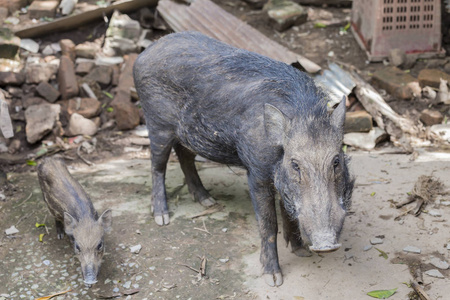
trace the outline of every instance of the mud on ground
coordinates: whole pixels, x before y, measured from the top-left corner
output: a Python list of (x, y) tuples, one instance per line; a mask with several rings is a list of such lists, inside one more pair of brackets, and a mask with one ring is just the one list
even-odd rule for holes
[[(434, 217), (425, 213), (418, 218), (408, 214), (399, 221), (393, 219), (401, 213), (390, 203), (403, 201), (419, 176), (432, 174), (445, 182), (449, 181), (450, 158), (448, 154), (424, 153), (414, 162), (410, 162), (408, 156), (358, 153), (353, 154), (352, 168), (357, 178), (352, 211), (347, 218), (341, 239), (343, 246), (337, 252), (300, 259), (285, 248), (280, 224), (278, 244), (280, 261), (284, 276), (284, 284), (278, 288), (269, 288), (260, 277), (261, 267), (259, 260), (260, 241), (247, 187), (244, 170), (211, 163), (197, 163), (205, 185), (224, 210), (191, 220), (192, 216), (206, 209), (194, 202), (183, 184), (182, 172), (176, 162), (169, 163), (167, 180), (171, 220), (170, 226), (158, 227), (150, 217), (150, 163), (148, 159), (116, 159), (91, 167), (73, 164), (71, 171), (91, 196), (98, 212), (110, 207), (113, 211), (113, 232), (106, 237), (106, 253), (97, 284), (90, 289), (83, 287), (79, 265), (68, 239), (57, 240), (53, 221), (42, 199), (35, 172), (8, 174), (9, 183), (14, 190), (13, 195), (0, 204), (0, 228), (2, 232), (0, 247), (0, 260), (4, 263), (0, 273), (0, 294), (8, 294), (7, 299), (31, 299), (69, 289), (73, 291), (54, 299), (97, 299), (130, 290), (140, 290), (127, 299), (371, 299), (365, 294), (373, 290), (398, 288), (397, 293), (389, 299), (407, 299), (411, 290), (406, 284), (412, 278), (410, 272), (419, 265), (424, 272), (434, 267), (429, 264), (431, 255), (449, 261), (449, 251), (445, 247), (450, 240), (448, 219), (450, 207), (440, 205), (441, 217)], [(450, 293), (449, 270), (439, 270), (446, 278), (440, 279), (424, 275), (424, 286), (432, 299), (444, 299)], [(206, 277), (202, 278), (187, 266), (198, 270), (203, 256), (207, 258)], [(384, 236), (384, 242), (367, 251), (363, 250), (375, 236)], [(15, 224), (20, 233), (8, 238), (3, 231)], [(401, 250), (408, 245), (419, 247), (422, 254), (405, 253)], [(141, 243), (142, 249), (139, 254), (130, 253), (130, 247)], [(375, 247), (385, 252), (389, 259), (382, 258)], [(35, 223), (45, 223), (49, 232), (43, 227), (36, 228)], [(40, 234), (45, 234), (42, 242), (38, 242)]]

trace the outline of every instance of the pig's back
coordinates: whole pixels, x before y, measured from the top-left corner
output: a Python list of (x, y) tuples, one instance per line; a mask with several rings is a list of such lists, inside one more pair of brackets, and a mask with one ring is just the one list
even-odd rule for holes
[(72, 176), (68, 171), (64, 162), (59, 159), (49, 158), (45, 158), (38, 167), (38, 176), (44, 198), (50, 211), (55, 217), (58, 220), (63, 221), (65, 212), (69, 213), (78, 220), (79, 220), (81, 216), (90, 215), (97, 218), (97, 214), (89, 197), (80, 184)]

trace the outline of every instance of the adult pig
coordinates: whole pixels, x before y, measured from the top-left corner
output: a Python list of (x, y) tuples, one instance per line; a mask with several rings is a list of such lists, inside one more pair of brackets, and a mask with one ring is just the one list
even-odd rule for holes
[(198, 154), (216, 162), (244, 167), (247, 171), (249, 189), (261, 236), (261, 256), (266, 282), (272, 286), (282, 284), (282, 276), (277, 253), (277, 219), (274, 199), (276, 191), (281, 195), (281, 206), (285, 239), (297, 255), (308, 255), (310, 250), (317, 252), (329, 252), (339, 248), (338, 240), (351, 199), (353, 181), (347, 167), (348, 159), (341, 150), (345, 112), (345, 100), (341, 102), (331, 114), (327, 111), (328, 96), (309, 76), (286, 64), (252, 52), (232, 47), (198, 33), (186, 32), (167, 35), (146, 49), (138, 58), (134, 66), (135, 85), (144, 111), (150, 139), (152, 170), (152, 209), (157, 225), (169, 224), (169, 220), (165, 182), (166, 165), (172, 148), (176, 151), (190, 191), (196, 200), (207, 206), (214, 204), (214, 200), (202, 185), (194, 163), (194, 156)]
[(71, 175), (68, 171), (66, 166), (62, 160), (51, 158), (45, 158), (38, 167), (38, 176), (44, 200), (55, 219), (56, 230), (58, 239), (62, 239), (65, 232), (73, 243), (75, 253), (80, 260), (82, 273), (84, 278), (84, 283), (89, 287), (97, 282), (97, 277), (105, 250), (104, 243), (104, 232), (109, 232), (111, 228), (111, 210), (107, 209), (99, 217), (89, 197), (82, 187)]

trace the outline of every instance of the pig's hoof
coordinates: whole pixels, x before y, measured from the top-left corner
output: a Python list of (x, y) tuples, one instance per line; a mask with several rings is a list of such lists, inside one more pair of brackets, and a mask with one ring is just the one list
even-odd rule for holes
[(159, 226), (168, 225), (170, 222), (169, 214), (165, 214), (157, 216), (154, 217), (155, 221)]
[(63, 239), (64, 237), (64, 233), (58, 233), (57, 235), (57, 239)]
[(266, 284), (267, 284), (272, 287), (277, 286), (281, 286), (283, 282), (282, 274), (280, 273), (277, 273), (273, 274), (264, 274), (263, 276), (265, 280)]
[(200, 201), (200, 204), (205, 207), (209, 207), (215, 205), (216, 203), (215, 199), (211, 197), (209, 197)]
[(312, 252), (308, 249), (304, 248), (300, 247), (302, 248), (294, 249), (291, 251), (296, 255), (300, 257), (308, 257), (312, 256)]

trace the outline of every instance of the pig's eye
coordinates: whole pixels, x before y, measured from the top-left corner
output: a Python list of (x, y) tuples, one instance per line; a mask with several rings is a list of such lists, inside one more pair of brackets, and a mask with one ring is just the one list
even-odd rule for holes
[(98, 251), (102, 250), (103, 246), (103, 242), (102, 241), (98, 244), (97, 249)]
[(80, 252), (81, 250), (78, 244), (75, 243), (75, 246), (76, 250)]
[(336, 156), (333, 161), (333, 166), (335, 169), (338, 165), (339, 167), (340, 161), (340, 160), (339, 156)]
[(297, 162), (293, 160), (292, 159), (291, 164), (292, 168), (296, 171), (299, 172), (300, 170), (300, 168)]

